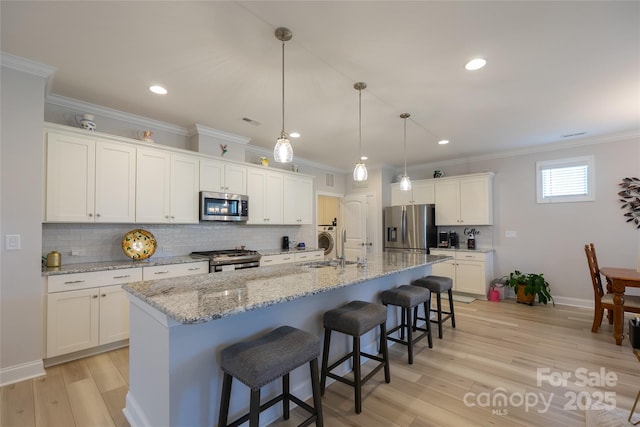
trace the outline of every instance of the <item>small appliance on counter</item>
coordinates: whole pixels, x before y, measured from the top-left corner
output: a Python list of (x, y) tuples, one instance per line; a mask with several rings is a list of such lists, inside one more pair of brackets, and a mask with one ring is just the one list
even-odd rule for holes
[(53, 268), (62, 266), (61, 265), (61, 254), (57, 251), (55, 250), (47, 254), (46, 261), (46, 266), (49, 268)]
[(283, 236), (282, 239), (282, 249), (285, 250), (289, 250), (290, 246), (289, 236)]
[(439, 232), (438, 235), (439, 236), (438, 241), (438, 247), (441, 248), (448, 248), (449, 246), (449, 236), (448, 232)]
[(452, 248), (457, 248), (458, 246), (458, 236), (456, 232), (452, 231), (450, 231), (449, 234), (449, 247)]

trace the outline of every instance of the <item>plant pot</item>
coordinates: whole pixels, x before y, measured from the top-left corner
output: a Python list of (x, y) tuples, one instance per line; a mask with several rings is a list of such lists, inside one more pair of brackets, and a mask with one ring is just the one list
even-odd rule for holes
[(525, 285), (523, 284), (519, 284), (517, 288), (517, 302), (519, 303), (528, 304), (531, 306), (533, 305), (535, 298), (535, 294), (526, 295), (525, 292)]

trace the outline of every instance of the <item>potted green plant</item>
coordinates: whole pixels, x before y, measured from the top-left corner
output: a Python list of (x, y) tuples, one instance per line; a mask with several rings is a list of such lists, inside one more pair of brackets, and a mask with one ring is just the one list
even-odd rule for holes
[(550, 286), (544, 277), (542, 273), (531, 273), (525, 274), (517, 270), (510, 273), (507, 285), (516, 291), (517, 298), (517, 302), (532, 305), (537, 295), (538, 301), (546, 305), (550, 300), (555, 307), (555, 303), (550, 293)]

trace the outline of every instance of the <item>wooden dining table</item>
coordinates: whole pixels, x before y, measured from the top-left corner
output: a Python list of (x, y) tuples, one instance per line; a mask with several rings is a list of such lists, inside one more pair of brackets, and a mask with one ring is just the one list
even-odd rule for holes
[(614, 331), (613, 335), (617, 345), (621, 345), (623, 338), (623, 332), (624, 312), (623, 308), (626, 288), (631, 287), (640, 288), (640, 273), (635, 269), (630, 268), (608, 267), (602, 267), (599, 272), (606, 277), (611, 286), (611, 290), (614, 294), (613, 301), (614, 305), (613, 316), (613, 321)]

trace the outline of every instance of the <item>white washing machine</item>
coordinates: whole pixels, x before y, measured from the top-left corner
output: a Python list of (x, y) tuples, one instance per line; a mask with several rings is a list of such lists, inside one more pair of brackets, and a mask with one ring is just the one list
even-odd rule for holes
[(336, 258), (336, 248), (337, 242), (336, 238), (337, 234), (336, 230), (337, 226), (318, 226), (318, 248), (324, 249), (325, 259), (332, 259)]

